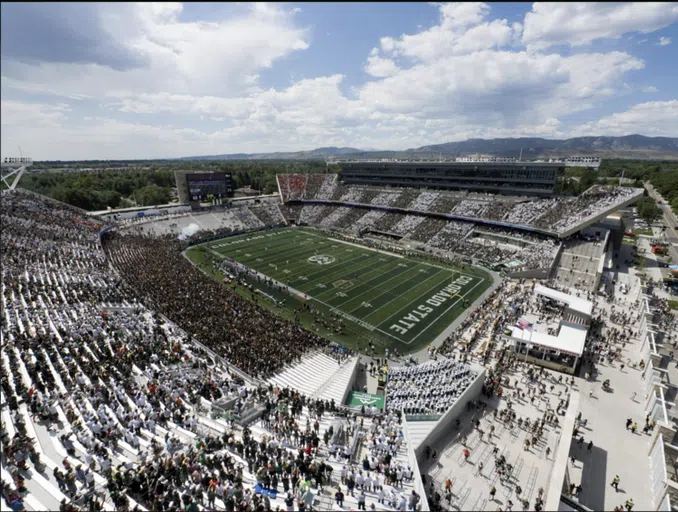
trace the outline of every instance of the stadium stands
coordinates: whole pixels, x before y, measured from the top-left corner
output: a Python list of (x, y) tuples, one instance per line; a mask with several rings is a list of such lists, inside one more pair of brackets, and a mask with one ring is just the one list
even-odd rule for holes
[(277, 205), (275, 204), (266, 204), (259, 206), (251, 206), (247, 209), (265, 226), (284, 224), (286, 223)]
[(377, 223), (380, 219), (386, 215), (386, 212), (381, 210), (370, 210), (364, 215), (359, 219), (356, 222), (351, 230), (352, 232), (357, 233), (364, 229), (372, 229), (375, 223)]
[(473, 226), (473, 223), (454, 221), (448, 221), (445, 227), (434, 236), (429, 242), (431, 246), (446, 250), (452, 250), (455, 245), (466, 237), (470, 232)]
[[(280, 179), (282, 200), (321, 199), (387, 206), (433, 213), (453, 214), (480, 220), (511, 223), (520, 226), (540, 229), (551, 232), (565, 233), (590, 218), (611, 210), (640, 193), (638, 189), (627, 187), (613, 187), (596, 185), (578, 197), (536, 198), (503, 198), (498, 200), (491, 194), (473, 194), (457, 191), (422, 191), (405, 188), (386, 191), (381, 187), (346, 185), (340, 183), (330, 175), (315, 175), (320, 177), (309, 178), (305, 175), (284, 175)], [(313, 184), (309, 192), (304, 191), (308, 178)], [(317, 192), (323, 187), (324, 193)]]
[(437, 234), (440, 230), (444, 228), (447, 223), (444, 219), (426, 218), (418, 226), (407, 235), (407, 238), (416, 241), (426, 243)]
[(373, 225), (372, 229), (378, 231), (387, 232), (391, 232), (395, 225), (402, 221), (406, 217), (404, 214), (396, 213), (387, 213), (378, 219)]
[(394, 227), (390, 230), (394, 233), (398, 235), (406, 235), (409, 233), (424, 221), (426, 217), (414, 215), (406, 215), (403, 219), (393, 226)]
[[(289, 503), (310, 503), (318, 489), (329, 485), (346, 491), (346, 503), (355, 508), (354, 479), (339, 475), (348, 462), (329, 453), (342, 445), (334, 445), (333, 428), (365, 429), (361, 442), (380, 441), (370, 449), (375, 461), (375, 480), (414, 466), (397, 429), (397, 416), (377, 414), (371, 418), (330, 419), (358, 360), (344, 351), (338, 353), (317, 337), (269, 314), (201, 275), (182, 257), (172, 241), (131, 234), (104, 234), (104, 248), (125, 279), (123, 283), (110, 269), (98, 241), (99, 225), (67, 208), (17, 193), (3, 198), (2, 209), (2, 387), (3, 508), (37, 510), (153, 510), (217, 508), (221, 510), (283, 508)], [(283, 382), (290, 377), (304, 350), (311, 349), (328, 366), (313, 374), (318, 401), (285, 388), (254, 387), (214, 353), (193, 342), (184, 331), (133, 299), (138, 293), (162, 311), (181, 320), (182, 326), (245, 370)], [(386, 509), (378, 489), (356, 473), (355, 479), (368, 505), (380, 510)], [(394, 501), (412, 495), (412, 480), (394, 478), (386, 489)], [(253, 410), (264, 416), (243, 429), (230, 420), (244, 416)], [(396, 445), (391, 464), (379, 455), (379, 446)], [(280, 473), (268, 467), (267, 459), (283, 467)], [(286, 365), (287, 369), (276, 378), (273, 371)], [(231, 409), (232, 417), (215, 413)]]
[(321, 222), (324, 217), (328, 215), (338, 207), (318, 205), (304, 205), (299, 216), (299, 222), (311, 225)]
[(442, 359), (438, 361), (428, 361), (414, 367), (397, 367), (390, 370), (387, 394), (387, 407), (389, 411), (399, 411), (405, 414), (442, 414), (454, 404), (472, 382), (476, 375), (466, 365), (459, 363), (452, 359)]
[[(202, 273), (183, 256), (177, 234), (187, 239), (284, 223), (286, 219), (356, 233), (363, 229), (390, 232), (452, 253), (496, 264), (512, 259), (519, 270), (550, 267), (560, 246), (555, 238), (509, 228), (370, 209), (376, 205), (455, 214), (553, 230), (562, 233), (630, 198), (637, 190), (618, 187), (593, 187), (577, 198), (492, 201), (492, 197), (406, 189), (392, 190), (340, 185), (335, 174), (278, 176), (283, 200), (320, 199), (362, 203), (365, 209), (335, 205), (267, 204), (120, 222), (116, 229), (100, 234), (102, 226), (74, 209), (18, 192), (3, 195), (1, 233), (2, 260), (0, 382), (3, 508), (35, 510), (260, 510), (300, 508), (381, 510), (410, 508), (418, 500), (418, 470), (403, 415), (442, 415), (461, 396), (476, 375), (465, 363), (471, 355), (486, 363), (496, 350), (501, 327), (517, 321), (520, 311), (529, 306), (528, 284), (505, 281), (459, 324), (438, 349), (439, 358), (420, 365), (389, 368), (386, 409), (338, 413), (357, 366), (359, 357), (276, 315)], [(561, 261), (571, 266), (578, 256), (593, 258), (590, 246), (573, 237), (565, 241), (566, 259)], [(484, 390), (490, 397), (501, 384), (501, 365)], [(331, 497), (337, 488), (345, 492), (341, 507)]]
[(303, 206), (299, 204), (293, 204), (295, 205), (287, 204), (283, 204), (278, 206), (284, 218), (288, 221), (298, 221), (301, 211)]

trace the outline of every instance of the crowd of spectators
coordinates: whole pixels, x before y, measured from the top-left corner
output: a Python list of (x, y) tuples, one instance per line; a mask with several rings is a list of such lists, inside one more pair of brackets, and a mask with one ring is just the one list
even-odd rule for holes
[(405, 215), (403, 219), (393, 226), (391, 230), (394, 234), (405, 236), (422, 223), (427, 218), (420, 215)]
[(337, 224), (341, 219), (352, 211), (356, 210), (363, 211), (360, 209), (349, 207), (337, 207), (332, 210), (330, 214), (325, 217), (319, 222), (316, 224), (324, 228), (338, 227)]
[[(421, 191), (411, 188), (404, 188), (390, 192), (383, 192), (376, 187), (345, 185), (339, 184), (335, 175), (311, 175), (310, 181), (311, 187), (304, 193), (303, 187), (307, 183), (305, 175), (284, 175), (285, 179), (281, 183), (284, 200), (304, 198), (309, 199), (320, 197), (337, 200), (412, 209), (425, 212), (448, 213), (474, 218), (505, 222), (560, 232), (571, 228), (590, 216), (610, 208), (637, 193), (637, 189), (626, 187), (608, 187), (595, 185), (578, 197), (540, 198), (527, 198), (517, 197), (508, 201), (491, 194), (471, 194), (462, 192), (436, 191)], [(322, 187), (323, 193), (318, 192)]]
[(493, 201), (489, 201), (486, 209), (482, 214), (485, 219), (497, 221), (501, 221), (507, 213), (511, 209), (512, 203), (508, 201), (495, 200)]
[(504, 222), (521, 225), (530, 225), (532, 220), (540, 216), (559, 202), (559, 198), (549, 198), (547, 199), (539, 199), (527, 200), (523, 202), (516, 202), (505, 217)]
[(549, 229), (559, 232), (565, 231), (577, 225), (587, 218), (598, 213), (608, 209), (615, 204), (619, 204), (638, 192), (638, 189), (627, 187), (608, 187), (594, 186), (573, 200), (568, 201), (568, 205), (567, 210), (561, 212), (561, 217), (554, 220)]
[(348, 208), (348, 211), (342, 216), (334, 223), (334, 227), (338, 229), (345, 230), (353, 230), (358, 222), (367, 214), (369, 210), (361, 208)]
[[(244, 300), (229, 289), (206, 278), (182, 257), (176, 241), (114, 232), (104, 235), (103, 245), (111, 262), (123, 276), (122, 282), (111, 269), (97, 242), (101, 226), (70, 210), (14, 194), (2, 202), (3, 343), (2, 352), (2, 452), (3, 497), (13, 510), (21, 510), (25, 503), (33, 509), (88, 510), (270, 510), (284, 505), (288, 510), (309, 508), (315, 491), (331, 486), (350, 508), (404, 498), (416, 505), (420, 497), (411, 490), (412, 473), (397, 416), (379, 413), (368, 419), (354, 413), (348, 421), (336, 418), (329, 422), (325, 414), (334, 412), (334, 404), (308, 398), (291, 390), (252, 386), (237, 375), (221, 358), (192, 341), (191, 334), (251, 374), (266, 376), (286, 362), (298, 361), (306, 348), (327, 346), (324, 341)], [(354, 467), (343, 469), (348, 442), (336, 446), (333, 427), (348, 424), (349, 434), (361, 428), (360, 442), (369, 453), (362, 462), (367, 471)], [(206, 413), (230, 406), (234, 419), (256, 406), (263, 409), (262, 419), (242, 429), (229, 420)], [(169, 317), (180, 318), (185, 331), (131, 298), (139, 296)], [(26, 492), (42, 488), (38, 496)]]
[(397, 193), (386, 192), (382, 192), (373, 198), (372, 202), (370, 203), (374, 205), (389, 206), (396, 200), (399, 194)]
[(265, 226), (272, 226), (286, 223), (276, 203), (268, 203), (257, 206), (251, 206), (248, 208), (253, 215)]
[(330, 198), (331, 200), (338, 201), (342, 197), (349, 193), (353, 187), (349, 186), (343, 184), (338, 182), (335, 187)]
[(403, 220), (406, 216), (405, 214), (397, 213), (392, 213), (388, 212), (377, 220), (373, 225), (372, 229), (378, 231), (387, 232), (391, 232), (393, 227), (398, 223)]
[(298, 221), (300, 216), (303, 205), (299, 204), (289, 205), (291, 204), (280, 204), (279, 208), (284, 218), (289, 221), (293, 220), (294, 222)]
[(338, 176), (335, 174), (309, 174), (307, 178), (304, 195), (304, 199), (317, 199), (326, 181)]
[(441, 230), (429, 241), (428, 245), (445, 250), (452, 250), (456, 244), (463, 240), (473, 228), (473, 224), (469, 222), (457, 221), (448, 221), (445, 227)]
[(348, 187), (347, 191), (339, 198), (339, 201), (353, 203), (360, 203), (364, 193), (364, 189), (360, 187)]
[(303, 206), (299, 215), (299, 222), (309, 225), (313, 225), (318, 223), (338, 207), (334, 206), (314, 205), (307, 204)]
[(185, 259), (177, 246), (178, 242), (134, 235), (126, 235), (118, 233), (105, 233), (104, 238), (105, 246), (112, 263), (140, 297), (147, 297), (158, 312), (162, 313), (239, 368), (251, 375), (263, 378), (270, 376), (283, 366), (297, 360), (310, 348), (319, 347), (325, 344), (324, 340), (286, 320), (281, 319), (259, 306), (242, 298), (233, 290), (213, 280)]
[(411, 203), (419, 196), (420, 192), (416, 189), (404, 188), (395, 200), (390, 206), (397, 208), (409, 208)]
[(540, 242), (524, 248), (515, 254), (514, 258), (523, 262), (526, 269), (531, 269), (546, 268), (552, 265), (560, 245), (557, 240), (547, 239)]
[(372, 229), (376, 222), (377, 222), (386, 215), (386, 212), (382, 210), (370, 210), (357, 220), (353, 226), (348, 228), (353, 232), (357, 233), (364, 229)]
[(386, 403), (388, 411), (399, 411), (407, 415), (424, 414), (442, 414), (449, 409), (466, 390), (476, 376), (467, 365), (458, 362), (453, 359), (442, 358), (437, 361), (430, 360), (415, 366), (391, 367), (388, 373), (388, 382)]
[(428, 217), (413, 230), (409, 234), (407, 238), (420, 242), (426, 243), (445, 227), (447, 221), (442, 219), (432, 218)]
[(447, 194), (441, 193), (431, 206), (429, 211), (434, 212), (446, 214), (450, 214), (458, 204), (461, 199), (458, 195)]
[(430, 208), (439, 196), (438, 192), (425, 191), (420, 194), (409, 206), (408, 208), (412, 210), (421, 211), (425, 212), (430, 210)]
[(381, 194), (380, 190), (369, 187), (362, 187), (362, 194), (359, 200), (360, 203), (365, 204), (371, 204), (373, 200)]
[(494, 241), (485, 239), (481, 237), (469, 237), (457, 247), (453, 251), (467, 257), (474, 257), (487, 263), (496, 264), (511, 259), (515, 253), (515, 249), (512, 250)]
[(283, 201), (303, 199), (308, 175), (302, 174), (280, 174), (276, 176), (280, 185)]
[(317, 199), (330, 199), (333, 195), (338, 183), (338, 175), (334, 174), (327, 175), (323, 175), (324, 179), (322, 183), (318, 192), (315, 197)]
[(458, 215), (467, 217), (482, 218), (484, 212), (488, 206), (488, 202), (470, 200), (464, 199), (457, 204), (452, 213)]

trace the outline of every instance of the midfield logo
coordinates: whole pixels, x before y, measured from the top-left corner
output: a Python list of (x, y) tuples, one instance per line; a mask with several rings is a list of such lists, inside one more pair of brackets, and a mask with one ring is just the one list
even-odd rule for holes
[(336, 260), (333, 256), (321, 255), (315, 255), (308, 258), (308, 262), (320, 265), (327, 265), (332, 263), (336, 261)]

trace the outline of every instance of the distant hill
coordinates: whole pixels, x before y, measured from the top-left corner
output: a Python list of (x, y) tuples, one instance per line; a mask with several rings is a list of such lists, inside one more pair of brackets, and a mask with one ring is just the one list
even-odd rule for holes
[(593, 137), (580, 137), (562, 140), (537, 138), (470, 139), (463, 141), (431, 145), (399, 151), (362, 150), (348, 147), (327, 147), (306, 151), (245, 154), (246, 153), (185, 157), (179, 160), (322, 160), (330, 157), (371, 158), (434, 158), (440, 155), (451, 156), (466, 156), (478, 153), (497, 156), (518, 157), (522, 150), (523, 160), (577, 155), (596, 156), (611, 158), (657, 159), (678, 159), (678, 138), (660, 137), (646, 137), (639, 134), (620, 137), (597, 136)]
[(325, 147), (308, 151), (288, 152), (262, 153), (247, 154), (243, 153), (204, 156), (184, 157), (179, 159), (184, 160), (239, 160), (243, 159), (254, 160), (258, 159), (273, 160), (311, 160), (324, 159), (328, 157), (362, 153), (361, 149), (344, 147), (345, 148), (329, 147)]
[(614, 155), (623, 157), (630, 153), (636, 153), (638, 158), (646, 158), (663, 155), (678, 157), (678, 138), (658, 137), (647, 137), (640, 135), (630, 135), (621, 137), (580, 137), (562, 140), (534, 138), (470, 139), (465, 141), (426, 146), (408, 150), (407, 153), (442, 153), (448, 155), (453, 154), (458, 156), (479, 153), (501, 156), (518, 157), (522, 148), (523, 158), (565, 156), (576, 154), (595, 156), (610, 157)]

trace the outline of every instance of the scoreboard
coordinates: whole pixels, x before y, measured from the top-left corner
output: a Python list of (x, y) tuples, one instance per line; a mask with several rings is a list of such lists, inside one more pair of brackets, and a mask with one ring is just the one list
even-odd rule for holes
[(189, 201), (201, 201), (228, 197), (233, 194), (232, 174), (228, 173), (196, 173), (192, 174), (186, 174)]

